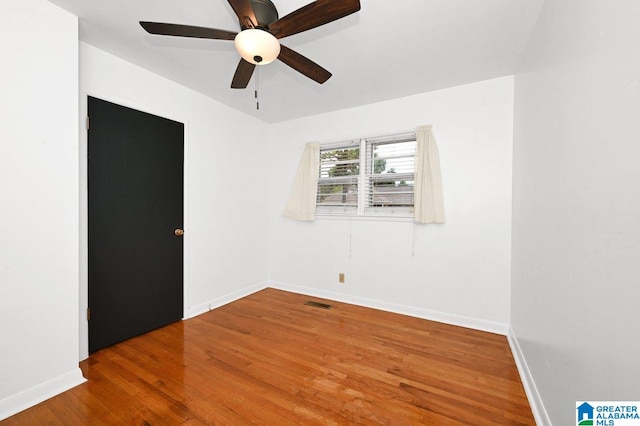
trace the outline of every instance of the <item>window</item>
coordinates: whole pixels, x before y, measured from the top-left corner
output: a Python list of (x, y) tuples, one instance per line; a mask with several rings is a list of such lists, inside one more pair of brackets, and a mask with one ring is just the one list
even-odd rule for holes
[(409, 217), (413, 216), (414, 194), (414, 161), (416, 148), (415, 133), (386, 137), (365, 139), (321, 146), (318, 187), (316, 205), (316, 215), (361, 216), (392, 216)]
[(317, 197), (316, 204), (316, 213), (355, 215), (358, 209), (358, 190), (360, 178), (360, 148), (359, 144), (352, 143), (347, 145), (333, 148), (321, 148)]

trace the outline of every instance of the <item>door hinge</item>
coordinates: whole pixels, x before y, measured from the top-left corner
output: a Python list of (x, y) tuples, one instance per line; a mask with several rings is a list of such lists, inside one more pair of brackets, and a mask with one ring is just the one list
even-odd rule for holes
[(90, 321), (91, 317), (91, 312), (90, 308), (87, 308), (86, 313), (87, 317), (87, 321)]
[(86, 129), (89, 130), (90, 128), (90, 118), (88, 117), (86, 117)]

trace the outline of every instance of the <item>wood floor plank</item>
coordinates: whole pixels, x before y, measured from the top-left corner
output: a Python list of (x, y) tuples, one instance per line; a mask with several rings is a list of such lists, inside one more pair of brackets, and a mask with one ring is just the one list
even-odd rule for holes
[[(3, 426), (48, 424), (71, 425), (239, 425), (248, 424), (281, 425), (341, 425), (350, 424), (373, 425), (535, 425), (506, 337), (502, 336), (343, 303), (270, 289), (266, 289), (192, 319), (170, 325), (94, 353), (80, 365), (88, 382), (3, 421)], [(330, 304), (332, 309), (326, 310), (304, 305), (309, 300)]]

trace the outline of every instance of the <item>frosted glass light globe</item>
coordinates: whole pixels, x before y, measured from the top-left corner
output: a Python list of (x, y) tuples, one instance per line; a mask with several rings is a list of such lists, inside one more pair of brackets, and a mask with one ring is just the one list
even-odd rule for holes
[(235, 46), (239, 54), (247, 61), (253, 64), (265, 65), (275, 60), (278, 56), (280, 52), (280, 45), (278, 41), (273, 35), (266, 31), (259, 29), (246, 29), (237, 34), (234, 41)]

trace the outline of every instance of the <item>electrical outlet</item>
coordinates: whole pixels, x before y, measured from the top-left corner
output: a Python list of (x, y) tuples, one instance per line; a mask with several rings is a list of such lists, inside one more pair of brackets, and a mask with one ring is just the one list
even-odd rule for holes
[(338, 278), (339, 283), (345, 283), (345, 274), (343, 273), (339, 273), (339, 280)]

